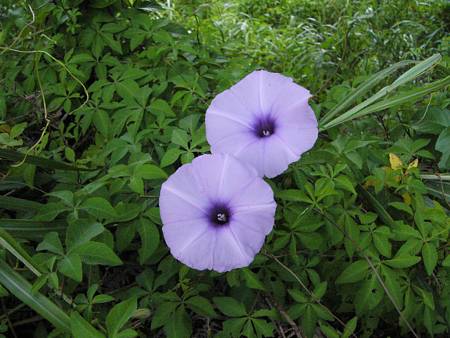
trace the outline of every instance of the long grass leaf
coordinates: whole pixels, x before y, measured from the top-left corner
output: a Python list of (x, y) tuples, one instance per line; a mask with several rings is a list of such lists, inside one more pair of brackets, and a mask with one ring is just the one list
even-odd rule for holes
[(70, 320), (68, 315), (64, 311), (48, 298), (41, 293), (37, 292), (32, 293), (32, 285), (18, 273), (11, 268), (4, 260), (0, 259), (0, 282), (8, 291), (19, 299), (56, 327), (66, 332), (70, 333)]
[(81, 168), (59, 161), (52, 160), (37, 156), (31, 155), (26, 155), (22, 153), (15, 150), (7, 149), (0, 149), (0, 158), (3, 158), (9, 161), (18, 162), (24, 161), (26, 163), (35, 165), (43, 168), (57, 170), (55, 169), (64, 170), (71, 170), (82, 171), (97, 170), (95, 169)]
[(4, 196), (0, 195), (0, 208), (4, 209), (13, 210), (26, 210), (24, 211), (33, 210), (39, 210), (43, 205), (40, 203), (32, 201), (19, 198), (12, 197), (10, 196)]
[(6, 230), (9, 233), (16, 238), (29, 239), (40, 239), (45, 236), (46, 233), (52, 231), (61, 232), (65, 230), (67, 226), (65, 222), (63, 221), (54, 220), (50, 222), (37, 221), (26, 219), (0, 219), (0, 229)]
[(361, 84), (353, 91), (346, 97), (338, 103), (327, 113), (323, 116), (320, 122), (323, 124), (327, 122), (336, 115), (342, 111), (347, 108), (355, 101), (360, 98), (371, 89), (380, 82), (386, 78), (399, 69), (408, 65), (414, 63), (414, 61), (402, 61), (393, 65), (374, 74)]
[[(382, 88), (376, 93), (367, 99), (338, 117), (330, 121), (328, 117), (326, 121), (322, 120), (320, 129), (325, 130), (332, 127), (349, 120), (353, 119), (356, 114), (363, 110), (394, 91), (399, 87), (413, 80), (432, 68), (441, 60), (441, 54), (436, 54), (419, 63), (401, 75), (391, 84)], [(439, 82), (437, 81), (433, 83)]]
[(3, 229), (0, 229), (0, 246), (3, 247), (20, 261), (31, 271), (37, 276), (41, 276), (41, 272), (38, 267), (34, 263), (29, 255), (15, 239), (7, 232)]
[(450, 83), (450, 75), (445, 78), (426, 85), (420, 88), (416, 88), (407, 92), (400, 93), (381, 101), (368, 106), (358, 106), (343, 114), (326, 124), (322, 126), (321, 130), (325, 130), (331, 128), (348, 121), (373, 113), (397, 106), (409, 102), (414, 102), (431, 93), (441, 89), (449, 85)]

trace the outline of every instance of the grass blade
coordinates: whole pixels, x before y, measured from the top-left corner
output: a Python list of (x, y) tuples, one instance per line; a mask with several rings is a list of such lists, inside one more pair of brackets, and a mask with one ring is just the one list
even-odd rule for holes
[(0, 158), (3, 158), (9, 161), (18, 162), (24, 161), (26, 163), (38, 166), (44, 168), (48, 169), (71, 170), (82, 171), (97, 170), (95, 169), (81, 168), (59, 161), (52, 160), (37, 156), (30, 155), (26, 155), (22, 153), (15, 150), (7, 149), (0, 149)]
[(33, 210), (39, 210), (43, 205), (40, 203), (28, 200), (13, 197), (0, 195), (0, 208), (4, 209), (13, 210), (26, 210), (24, 211)]
[(37, 276), (41, 276), (41, 272), (38, 267), (34, 263), (29, 255), (15, 239), (7, 232), (3, 229), (0, 229), (0, 245), (3, 247), (20, 261), (31, 271)]
[[(375, 94), (351, 109), (331, 121), (329, 116), (324, 120), (321, 121), (321, 130), (325, 130), (357, 117), (356, 115), (367, 107), (368, 110), (370, 108), (368, 107), (395, 90), (399, 87), (413, 80), (432, 68), (441, 60), (441, 54), (436, 54), (419, 63), (401, 75), (391, 84), (384, 87)], [(439, 80), (429, 85), (437, 84)], [(448, 78), (439, 81), (444, 81)]]
[(445, 78), (426, 85), (420, 88), (416, 88), (407, 92), (401, 93), (394, 96), (373, 104), (369, 106), (365, 105), (364, 107), (359, 105), (358, 106), (343, 114), (326, 124), (322, 126), (321, 130), (325, 130), (336, 126), (340, 124), (363, 116), (390, 108), (409, 102), (413, 102), (431, 93), (441, 89), (449, 85), (450, 83), (450, 75)]
[(322, 117), (321, 122), (323, 124), (327, 122), (337, 114), (343, 110), (347, 108), (355, 101), (366, 93), (376, 85), (384, 79), (399, 69), (408, 65), (415, 62), (413, 61), (402, 61), (395, 64), (372, 75), (369, 79), (364, 82), (353, 91), (350, 95), (346, 97), (335, 106), (326, 114)]
[(49, 222), (36, 221), (32, 220), (24, 219), (0, 219), (0, 229), (6, 230), (13, 236), (17, 238), (28, 239), (40, 239), (44, 237), (46, 233), (52, 231), (61, 232), (65, 230), (67, 226), (65, 222), (56, 220)]
[(68, 316), (64, 311), (48, 298), (41, 293), (37, 292), (32, 294), (32, 285), (18, 273), (11, 268), (4, 260), (0, 259), (0, 283), (11, 293), (51, 323), (57, 328), (70, 333), (70, 320)]

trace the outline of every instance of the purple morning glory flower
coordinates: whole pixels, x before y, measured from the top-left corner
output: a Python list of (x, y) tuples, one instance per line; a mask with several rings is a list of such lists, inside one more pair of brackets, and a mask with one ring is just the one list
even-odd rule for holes
[(303, 153), (313, 147), (318, 135), (318, 126), (316, 117), (307, 100), (312, 96), (308, 90), (294, 83), (292, 79), (279, 74), (265, 71), (254, 71), (229, 89), (217, 95), (212, 102), (206, 113), (206, 134), (212, 153), (229, 153), (253, 166), (258, 172), (260, 176), (274, 177), (286, 170), (289, 164), (298, 160)]
[(263, 179), (258, 176), (255, 170), (228, 154), (199, 155), (192, 163), (183, 165), (163, 183), (159, 199), (164, 238), (173, 256), (188, 266), (200, 270), (207, 269), (223, 272), (249, 265), (263, 245), (266, 235), (272, 230), (276, 206), (271, 188)]

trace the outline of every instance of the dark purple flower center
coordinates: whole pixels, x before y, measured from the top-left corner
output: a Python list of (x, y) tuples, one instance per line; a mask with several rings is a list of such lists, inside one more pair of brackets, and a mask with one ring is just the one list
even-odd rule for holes
[(231, 216), (230, 210), (226, 205), (222, 204), (216, 204), (210, 209), (209, 216), (210, 222), (214, 225), (220, 226), (228, 224), (230, 220)]
[(271, 136), (275, 131), (276, 127), (274, 119), (270, 117), (264, 117), (257, 121), (254, 127), (255, 132), (258, 137), (263, 138)]

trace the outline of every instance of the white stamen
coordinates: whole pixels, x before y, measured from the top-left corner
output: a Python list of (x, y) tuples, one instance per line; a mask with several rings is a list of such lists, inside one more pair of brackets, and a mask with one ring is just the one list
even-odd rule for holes
[(262, 132), (263, 136), (269, 136), (270, 135), (270, 131), (266, 130), (263, 130)]
[(226, 220), (226, 215), (223, 213), (218, 213), (216, 216), (218, 221), (223, 222), (227, 221)]

